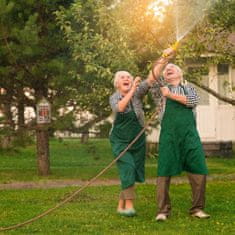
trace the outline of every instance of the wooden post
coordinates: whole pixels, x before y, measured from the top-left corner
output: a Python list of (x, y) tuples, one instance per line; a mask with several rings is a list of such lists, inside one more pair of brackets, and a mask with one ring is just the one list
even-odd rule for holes
[(48, 124), (50, 123), (51, 117), (51, 110), (49, 102), (44, 98), (37, 104), (37, 126), (36, 131), (37, 151), (37, 156), (38, 174), (44, 176), (46, 176), (50, 174), (50, 162), (49, 141)]
[(36, 130), (37, 148), (37, 158), (38, 174), (42, 176), (46, 176), (50, 174), (50, 166), (49, 141), (48, 128), (46, 128), (43, 126), (38, 125)]

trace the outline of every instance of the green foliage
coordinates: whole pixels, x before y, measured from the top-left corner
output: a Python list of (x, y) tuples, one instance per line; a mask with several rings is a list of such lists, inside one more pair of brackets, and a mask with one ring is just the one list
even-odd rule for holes
[(68, 10), (61, 8), (61, 10), (56, 12), (58, 24), (64, 33), (65, 37), (71, 48), (73, 58), (76, 65), (76, 70), (71, 71), (72, 76), (76, 78), (75, 89), (76, 93), (73, 98), (76, 102), (80, 109), (89, 111), (97, 117), (105, 119), (110, 113), (110, 109), (108, 103), (108, 98), (113, 89), (112, 81), (114, 73), (118, 70), (129, 70), (134, 73), (137, 71), (134, 54), (128, 47), (125, 36), (125, 31), (123, 31), (118, 22), (107, 8), (102, 0), (91, 0), (87, 1), (75, 1)]
[(234, 64), (234, 47), (234, 41), (230, 40), (231, 35), (234, 30), (234, 9), (235, 5), (233, 1), (227, 0), (223, 1), (221, 0), (217, 0), (213, 7), (210, 10), (207, 16), (193, 31), (183, 42), (184, 45), (180, 48), (177, 60), (182, 64), (185, 63), (185, 58), (188, 58), (196, 60), (201, 57), (201, 55), (208, 56), (207, 60), (202, 63), (201, 62), (201, 66), (207, 66), (207, 68), (209, 64), (217, 64), (221, 63)]
[(18, 132), (16, 136), (14, 138), (13, 144), (14, 148), (21, 147), (21, 148), (24, 147), (31, 145), (35, 143), (34, 132), (30, 131), (21, 131), (23, 132)]
[[(215, 4), (210, 8), (206, 17), (202, 19), (200, 23), (184, 38), (180, 44), (175, 62), (181, 66), (186, 71), (189, 64), (189, 60), (201, 66), (201, 73), (198, 71), (194, 76), (187, 72), (186, 75), (189, 79), (200, 80), (201, 76), (210, 64), (229, 63), (234, 64), (234, 43), (229, 38), (234, 30), (234, 1), (228, 0), (217, 0)], [(127, 30), (126, 33), (128, 35), (130, 46), (137, 56), (137, 63), (140, 69), (141, 73), (146, 74), (147, 67), (152, 60), (156, 59), (163, 49), (167, 47), (177, 39), (173, 37), (176, 33), (175, 20), (173, 16), (173, 9), (170, 8), (166, 11), (164, 20), (160, 23), (159, 19), (150, 14), (146, 14), (147, 6), (153, 1), (149, 0), (140, 1), (128, 0), (126, 1), (121, 1), (114, 9), (117, 18)], [(202, 54), (209, 55), (208, 59), (202, 62), (200, 58)], [(188, 7), (191, 12), (194, 4), (193, 3), (188, 2)], [(177, 22), (180, 24), (184, 24), (186, 22)], [(203, 17), (203, 11), (200, 15)]]
[(99, 137), (102, 138), (108, 138), (109, 136), (110, 131), (112, 127), (112, 124), (108, 121), (103, 122), (105, 123), (100, 124), (97, 128), (99, 131), (100, 132)]
[(125, 36), (127, 39), (128, 45), (134, 52), (140, 72), (144, 76), (146, 76), (151, 68), (151, 62), (155, 61), (161, 54), (163, 49), (167, 47), (172, 41), (171, 35), (169, 33), (166, 29), (169, 22), (164, 22), (164, 25), (156, 19), (151, 15), (146, 14), (148, 6), (151, 2), (150, 0), (128, 0), (126, 1), (121, 1), (116, 7), (113, 11), (117, 21), (119, 21), (125, 31)]
[(222, 0), (217, 0), (214, 8), (211, 12), (209, 17), (211, 21), (211, 23), (219, 26), (232, 32), (234, 32), (235, 28), (235, 21), (234, 16), (235, 8), (235, 4), (233, 0), (226, 0), (220, 1)]
[(0, 117), (0, 150), (3, 149), (9, 149), (13, 147), (14, 137), (13, 138), (14, 131), (12, 129), (9, 125), (6, 125), (6, 120), (3, 115), (3, 117)]
[[(61, 6), (67, 7), (72, 1), (57, 0), (52, 2), (47, 0), (39, 1), (29, 1), (1, 1), (1, 8), (0, 15), (1, 19), (0, 26), (1, 35), (0, 48), (0, 87), (5, 88), (6, 94), (1, 96), (0, 103), (4, 105), (16, 106), (23, 105), (35, 108), (38, 101), (43, 96), (47, 98), (52, 104), (54, 120), (56, 121), (57, 109), (66, 104), (73, 94), (70, 93), (70, 88), (73, 83), (73, 79), (68, 73), (69, 68), (74, 66), (70, 59), (70, 51), (56, 23), (54, 12)], [(24, 89), (27, 88), (32, 98), (25, 96)]]

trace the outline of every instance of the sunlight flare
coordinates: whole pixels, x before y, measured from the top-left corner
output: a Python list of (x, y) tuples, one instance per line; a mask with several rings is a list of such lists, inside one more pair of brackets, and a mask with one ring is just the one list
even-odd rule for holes
[(152, 15), (157, 18), (160, 20), (158, 21), (163, 21), (166, 9), (166, 7), (170, 5), (171, 3), (172, 5), (172, 0), (156, 0), (154, 1), (149, 5), (147, 9), (147, 13), (148, 15)]

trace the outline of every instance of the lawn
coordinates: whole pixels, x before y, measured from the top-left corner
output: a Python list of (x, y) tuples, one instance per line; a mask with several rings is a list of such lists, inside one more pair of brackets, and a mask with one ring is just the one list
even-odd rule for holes
[[(59, 179), (63, 180), (70, 179), (80, 179), (85, 180), (89, 179), (97, 173), (113, 160), (110, 146), (107, 139), (100, 140), (92, 140), (85, 144), (81, 144), (79, 140), (64, 140), (62, 143), (57, 140), (52, 140), (50, 143), (50, 149), (51, 155), (50, 159), (51, 163), (51, 175), (45, 178), (37, 176), (36, 161), (35, 146), (31, 146), (26, 148), (19, 148), (16, 150), (9, 152), (0, 152), (0, 183), (8, 183), (16, 181), (42, 181), (53, 179)], [(212, 174), (219, 174), (226, 175), (235, 173), (235, 157), (231, 159), (215, 158), (208, 158), (207, 161), (211, 176)], [(155, 158), (147, 158), (146, 163), (146, 178), (156, 178), (156, 168), (157, 166)], [(115, 165), (104, 175), (100, 179), (113, 179), (117, 178), (117, 170)]]
[[(212, 217), (206, 221), (192, 218), (188, 215), (191, 193), (189, 183), (171, 184), (171, 193), (173, 209), (171, 218), (166, 223), (156, 223), (155, 218), (156, 209), (155, 196), (155, 184), (142, 184), (137, 186), (137, 194), (136, 207), (138, 215), (132, 218), (125, 218), (116, 214), (116, 204), (120, 189), (118, 185), (102, 186), (92, 186), (86, 189), (73, 200), (44, 218), (30, 225), (7, 233), (8, 234), (111, 234), (183, 234), (235, 234), (235, 216), (234, 212), (235, 204), (235, 177), (228, 177), (235, 174), (235, 158), (230, 159), (216, 158), (208, 158), (207, 163), (213, 180), (207, 183), (207, 206), (206, 210)], [(82, 146), (78, 140), (67, 140), (62, 142), (51, 140), (51, 164), (52, 174), (48, 177), (44, 178), (37, 176), (35, 151), (33, 146), (12, 151), (0, 153), (0, 183), (6, 183), (20, 181), (34, 181), (35, 183), (43, 181), (75, 179), (89, 179), (106, 166), (113, 158), (108, 140), (93, 140)], [(24, 221), (52, 207), (78, 188), (72, 187), (63, 187), (65, 188), (39, 189), (1, 190), (0, 203), (0, 228)], [(149, 157), (146, 161), (146, 179), (156, 178), (156, 159)], [(116, 166), (113, 166), (101, 179), (118, 179)]]
[[(201, 220), (188, 216), (188, 210), (190, 206), (190, 189), (189, 184), (171, 185), (171, 193), (173, 209), (172, 214), (168, 221), (160, 223), (155, 222), (155, 213), (156, 209), (155, 200), (155, 185), (138, 185), (137, 190), (138, 196), (136, 202), (137, 216), (132, 218), (125, 218), (116, 214), (116, 201), (119, 190), (119, 186), (93, 186), (85, 190), (72, 201), (67, 204), (63, 207), (55, 211), (51, 214), (28, 226), (6, 233), (10, 234), (101, 234), (178, 234), (183, 235), (200, 234), (235, 234), (235, 216), (234, 212), (235, 204), (235, 181), (225, 182), (210, 182), (207, 186), (207, 206), (206, 211), (211, 214), (211, 219)], [(7, 226), (24, 221), (53, 206), (76, 189), (68, 188), (37, 190), (7, 190), (1, 191), (0, 203), (1, 207), (1, 216), (0, 227)]]

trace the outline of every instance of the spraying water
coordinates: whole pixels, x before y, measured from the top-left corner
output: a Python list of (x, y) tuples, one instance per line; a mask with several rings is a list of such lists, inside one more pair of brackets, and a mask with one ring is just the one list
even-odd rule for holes
[[(158, 0), (154, 0), (150, 6), (148, 11), (152, 12), (153, 16), (157, 16), (161, 15), (161, 19), (156, 17), (156, 20), (161, 24), (163, 24), (165, 35), (159, 36), (158, 41), (159, 39), (160, 44), (164, 45), (165, 43), (170, 44), (175, 43), (172, 47), (177, 47), (179, 42), (201, 21), (208, 12), (210, 8), (215, 1), (216, 0)], [(163, 19), (163, 12), (165, 17)]]
[(203, 18), (206, 14), (211, 6), (213, 2), (213, 0), (175, 0), (172, 2), (173, 6), (173, 13), (175, 17), (175, 29), (176, 27), (175, 33), (176, 31), (175, 37), (176, 41), (179, 41), (187, 35)]

